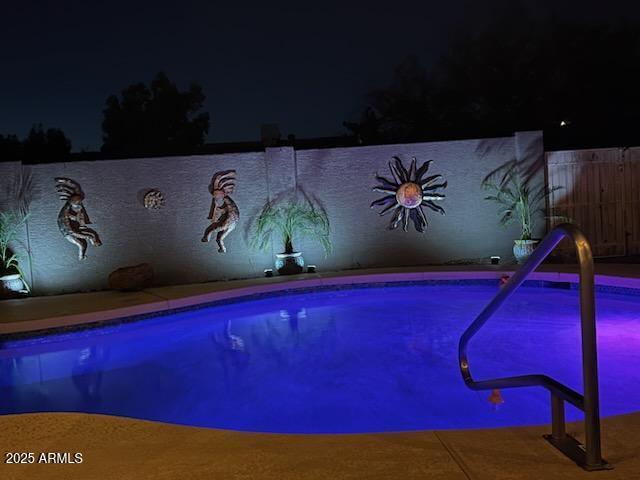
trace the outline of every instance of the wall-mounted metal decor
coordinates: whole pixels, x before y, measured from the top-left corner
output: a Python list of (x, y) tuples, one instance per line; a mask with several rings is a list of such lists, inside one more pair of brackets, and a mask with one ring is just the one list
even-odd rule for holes
[(218, 245), (218, 251), (222, 253), (226, 252), (224, 240), (228, 235), (236, 226), (239, 220), (239, 211), (237, 206), (230, 196), (234, 191), (236, 174), (235, 170), (228, 170), (226, 171), (216, 172), (213, 176), (209, 187), (209, 191), (213, 197), (211, 205), (210, 212), (208, 217), (213, 222), (206, 229), (202, 238), (202, 242), (209, 242), (213, 234), (216, 233), (216, 241)]
[(73, 180), (62, 177), (55, 178), (57, 191), (61, 200), (66, 201), (58, 216), (58, 225), (61, 232), (67, 240), (78, 247), (78, 256), (80, 260), (85, 259), (88, 242), (95, 246), (100, 246), (102, 243), (97, 232), (85, 225), (92, 224), (82, 203), (85, 197), (80, 185)]
[(373, 190), (387, 195), (371, 203), (371, 207), (378, 206), (385, 206), (378, 214), (382, 215), (391, 212), (392, 216), (388, 228), (394, 230), (402, 222), (404, 231), (407, 231), (409, 220), (413, 222), (415, 229), (422, 233), (428, 225), (426, 216), (422, 208), (423, 206), (444, 215), (445, 210), (434, 202), (444, 200), (445, 196), (435, 190), (447, 188), (447, 182), (435, 183), (442, 179), (442, 175), (425, 176), (433, 160), (425, 161), (420, 168), (416, 168), (416, 158), (413, 157), (409, 170), (404, 167), (401, 160), (394, 155), (394, 162), (389, 162), (389, 166), (393, 180), (377, 175), (376, 180), (380, 183)]
[(145, 208), (155, 210), (162, 208), (164, 206), (165, 200), (164, 194), (160, 190), (154, 189), (150, 189), (144, 196), (143, 201)]

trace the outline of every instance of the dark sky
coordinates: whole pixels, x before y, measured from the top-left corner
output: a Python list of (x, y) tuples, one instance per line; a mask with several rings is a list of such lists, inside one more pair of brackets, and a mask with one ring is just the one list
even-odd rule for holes
[[(385, 1), (380, 8), (366, 2), (331, 1), (311, 2), (174, 1), (165, 6), (159, 1), (12, 1), (0, 0), (0, 133), (25, 136), (33, 123), (42, 122), (45, 127), (61, 127), (72, 140), (74, 151), (100, 149), (102, 110), (106, 97), (137, 81), (149, 82), (160, 69), (185, 89), (192, 80), (201, 84), (207, 97), (205, 109), (211, 113), (210, 142), (258, 140), (261, 123), (278, 123), (283, 134), (295, 133), (299, 137), (325, 136), (343, 133), (342, 120), (357, 118), (363, 95), (373, 87), (382, 86), (390, 80), (394, 66), (409, 54), (415, 54), (427, 68), (456, 35), (485, 26), (504, 6), (515, 0)], [(523, 0), (524, 7), (538, 15), (554, 14), (589, 22), (599, 19), (640, 18), (638, 1)]]

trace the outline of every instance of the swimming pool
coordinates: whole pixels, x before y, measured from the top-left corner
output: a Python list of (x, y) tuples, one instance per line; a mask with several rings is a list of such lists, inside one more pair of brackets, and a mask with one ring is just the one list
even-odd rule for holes
[[(496, 282), (447, 282), (296, 292), (203, 308), (130, 323), (27, 340), (5, 340), (0, 347), (0, 413), (71, 411), (109, 414), (182, 424), (250, 431), (298, 433), (340, 433), (488, 427), (549, 423), (549, 393), (541, 388), (502, 390), (502, 403), (489, 402), (490, 392), (473, 392), (464, 385), (458, 369), (457, 344), (461, 333), (496, 293)], [(524, 284), (470, 343), (469, 352), (476, 379), (528, 373), (545, 373), (581, 392), (580, 340), (577, 290)], [(603, 416), (640, 410), (640, 296), (599, 291), (597, 297), (601, 408)], [(581, 413), (567, 405), (567, 418), (581, 419)]]

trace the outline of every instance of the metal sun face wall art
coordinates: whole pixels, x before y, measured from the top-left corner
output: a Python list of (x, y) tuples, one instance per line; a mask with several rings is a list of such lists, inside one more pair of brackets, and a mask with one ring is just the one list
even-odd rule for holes
[(428, 225), (427, 219), (422, 206), (444, 215), (446, 211), (434, 202), (444, 200), (445, 195), (436, 191), (447, 187), (447, 182), (437, 183), (437, 181), (442, 180), (442, 175), (425, 176), (433, 160), (425, 161), (420, 168), (416, 168), (417, 160), (413, 156), (409, 170), (404, 167), (401, 160), (395, 155), (394, 162), (389, 162), (389, 167), (393, 180), (388, 179), (376, 174), (376, 179), (380, 184), (372, 190), (387, 195), (372, 202), (370, 206), (385, 206), (378, 214), (383, 215), (392, 211), (392, 216), (388, 228), (392, 230), (397, 228), (401, 222), (406, 233), (410, 219), (413, 223), (415, 228), (418, 232), (423, 233)]
[(224, 240), (232, 230), (234, 230), (239, 220), (239, 210), (237, 206), (230, 196), (234, 191), (236, 174), (235, 170), (228, 170), (214, 173), (208, 189), (213, 197), (208, 218), (213, 222), (207, 227), (201, 240), (203, 242), (209, 242), (213, 233), (216, 233), (216, 241), (218, 245), (218, 252), (223, 253), (227, 252)]
[(86, 226), (91, 223), (83, 203), (85, 196), (79, 184), (73, 180), (63, 177), (55, 177), (57, 191), (60, 199), (66, 202), (60, 211), (58, 217), (58, 226), (65, 239), (78, 247), (78, 254), (79, 260), (85, 259), (88, 242), (95, 246), (103, 245), (96, 231)]

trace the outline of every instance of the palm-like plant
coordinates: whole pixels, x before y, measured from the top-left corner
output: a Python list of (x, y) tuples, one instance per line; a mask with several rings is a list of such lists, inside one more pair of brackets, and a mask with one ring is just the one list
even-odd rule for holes
[(513, 161), (507, 164), (503, 174), (498, 170), (486, 178), (482, 184), (483, 188), (491, 193), (484, 199), (494, 201), (500, 205), (500, 224), (505, 227), (517, 221), (521, 228), (520, 240), (531, 240), (535, 225), (536, 213), (542, 212), (544, 215), (545, 207), (543, 201), (554, 191), (562, 187), (548, 188), (544, 185), (531, 187), (528, 181), (522, 176), (517, 162)]
[(20, 214), (12, 212), (0, 212), (0, 275), (4, 275), (16, 273), (20, 275), (27, 291), (29, 291), (29, 287), (22, 269), (21, 264), (23, 257), (14, 251), (11, 246), (17, 244), (20, 230), (25, 224), (29, 214)]
[(274, 234), (280, 237), (284, 244), (285, 253), (290, 254), (294, 252), (293, 243), (294, 239), (300, 239), (307, 238), (318, 241), (322, 246), (326, 256), (333, 250), (330, 238), (330, 225), (326, 212), (318, 206), (314, 206), (310, 200), (306, 198), (302, 200), (267, 202), (257, 217), (255, 224), (254, 235), (251, 240), (251, 245), (262, 250), (267, 249), (272, 235)]

